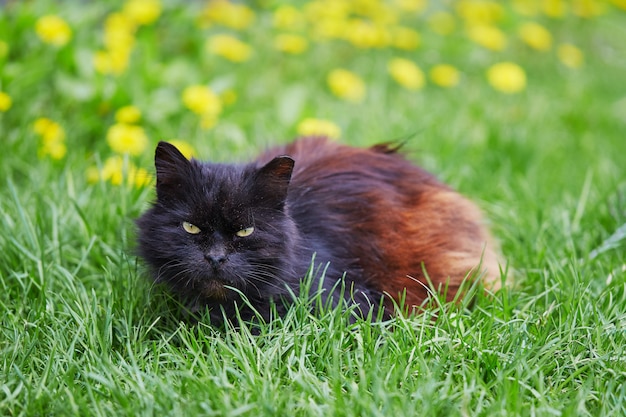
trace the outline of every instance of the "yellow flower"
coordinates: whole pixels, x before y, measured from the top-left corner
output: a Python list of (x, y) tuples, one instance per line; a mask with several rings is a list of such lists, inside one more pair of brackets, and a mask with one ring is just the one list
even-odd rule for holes
[(107, 133), (107, 142), (113, 151), (120, 154), (127, 154), (135, 156), (139, 155), (144, 152), (148, 145), (148, 139), (142, 127), (120, 123), (116, 123), (110, 127)]
[(102, 74), (114, 74), (118, 75), (123, 73), (128, 67), (130, 56), (130, 51), (126, 50), (121, 50), (97, 51), (93, 57), (93, 64), (96, 71)]
[(497, 27), (485, 25), (476, 25), (468, 28), (467, 32), (470, 39), (474, 42), (488, 49), (499, 51), (503, 50), (506, 46), (507, 42), (506, 35), (499, 29)]
[(495, 1), (481, 0), (460, 0), (456, 5), (458, 14), (464, 19), (467, 24), (472, 25), (491, 25), (501, 20), (504, 15), (504, 10), (502, 5)]
[(560, 44), (557, 50), (557, 55), (559, 59), (562, 63), (568, 67), (573, 68), (578, 68), (582, 66), (584, 62), (584, 57), (583, 53), (580, 49), (575, 46), (571, 44)]
[(381, 48), (386, 46), (389, 44), (391, 36), (390, 35), (384, 26), (373, 24), (372, 23), (362, 19), (352, 19), (345, 23), (344, 24), (344, 38), (358, 48)]
[(146, 169), (142, 168), (138, 168), (131, 164), (129, 168), (127, 179), (128, 184), (140, 188), (144, 186), (150, 185), (152, 181), (152, 177)]
[(226, 0), (213, 0), (208, 2), (208, 3), (202, 14), (202, 18), (209, 23), (217, 23), (231, 28), (240, 30), (249, 27), (253, 22), (255, 18), (255, 15), (252, 9), (242, 4), (232, 3)]
[(394, 26), (396, 27), (391, 28), (391, 40), (392, 46), (399, 49), (408, 50), (413, 50), (417, 49), (420, 45), (421, 41), (420, 34), (416, 31), (410, 28), (403, 27), (399, 26)]
[(67, 152), (67, 148), (65, 143), (61, 141), (54, 142), (44, 142), (41, 147), (39, 151), (39, 156), (42, 157), (49, 155), (53, 159), (58, 160), (63, 159)]
[(191, 159), (191, 158), (196, 156), (196, 152), (192, 145), (185, 141), (177, 139), (176, 139), (169, 140), (169, 144), (170, 143), (176, 147), (187, 159)]
[(249, 45), (230, 35), (222, 34), (211, 36), (207, 41), (206, 46), (209, 52), (223, 57), (233, 62), (243, 62), (248, 60), (252, 54), (252, 50)]
[(616, 6), (624, 10), (626, 10), (626, 0), (611, 0), (612, 3)]
[(387, 66), (389, 73), (396, 82), (402, 86), (410, 90), (417, 90), (423, 87), (425, 83), (425, 79), (424, 74), (420, 68), (413, 62), (407, 59), (401, 58), (395, 58), (390, 60)]
[(292, 6), (288, 5), (282, 5), (277, 7), (273, 14), (273, 24), (275, 28), (287, 30), (294, 29), (303, 27), (304, 23), (304, 18), (301, 12), (296, 8)]
[(304, 136), (325, 136), (332, 139), (338, 139), (341, 135), (341, 128), (333, 122), (328, 120), (312, 118), (306, 118), (297, 125), (297, 134)]
[(57, 46), (62, 46), (68, 43), (72, 35), (72, 31), (69, 25), (61, 18), (55, 15), (46, 15), (37, 20), (35, 28), (37, 34), (42, 41)]
[(125, 106), (117, 110), (115, 114), (115, 118), (117, 122), (126, 124), (130, 124), (137, 123), (141, 117), (141, 113), (139, 109), (135, 106), (129, 105), (130, 106)]
[(64, 129), (57, 123), (50, 118), (37, 118), (33, 125), (33, 131), (41, 136), (42, 140), (44, 144), (48, 144), (59, 143), (64, 141), (66, 135)]
[(220, 99), (209, 87), (202, 85), (195, 85), (187, 87), (183, 92), (182, 97), (183, 104), (189, 109), (195, 113), (201, 115), (208, 115), (217, 116), (222, 110), (222, 104)]
[(299, 54), (304, 52), (308, 48), (308, 44), (307, 40), (303, 37), (298, 35), (286, 34), (278, 34), (274, 39), (274, 44), (275, 48), (282, 52), (293, 54)]
[(545, 51), (550, 49), (552, 45), (552, 36), (548, 30), (542, 26), (534, 22), (528, 22), (521, 25), (518, 31), (520, 38), (529, 46), (534, 49), (541, 51)]
[(124, 159), (120, 156), (114, 156), (108, 158), (105, 162), (103, 167), (100, 173), (100, 178), (105, 181), (110, 181), (113, 185), (118, 185), (122, 184), (123, 180), (124, 168)]
[(433, 14), (428, 20), (428, 24), (432, 31), (438, 34), (443, 36), (448, 35), (454, 31), (456, 24), (454, 16), (449, 13), (442, 11)]
[(595, 17), (601, 15), (606, 12), (606, 6), (605, 2), (600, 1), (596, 0), (573, 0), (572, 3), (572, 11), (577, 15), (584, 18), (590, 18)]
[(0, 91), (0, 112), (5, 112), (11, 108), (12, 104), (12, 100), (10, 96), (7, 93)]
[(515, 12), (521, 15), (526, 16), (536, 16), (539, 12), (539, 0), (512, 0), (512, 6)]
[(454, 67), (450, 65), (444, 64), (440, 64), (432, 68), (430, 72), (430, 77), (433, 82), (437, 85), (448, 88), (457, 86), (460, 80), (460, 72)]
[(555, 18), (560, 18), (564, 16), (566, 12), (567, 8), (567, 3), (563, 0), (543, 0), (543, 12), (548, 16)]
[(129, 0), (124, 4), (122, 13), (130, 19), (140, 25), (146, 25), (152, 23), (157, 20), (161, 13), (162, 9), (161, 2), (158, 0)]
[(526, 75), (523, 69), (517, 64), (510, 62), (501, 62), (490, 67), (487, 72), (487, 78), (492, 87), (499, 91), (510, 94), (519, 92), (525, 89), (526, 85)]
[(335, 69), (328, 74), (327, 82), (332, 93), (338, 97), (353, 102), (359, 102), (364, 99), (366, 92), (366, 87), (364, 81), (357, 75), (350, 71), (343, 69)]

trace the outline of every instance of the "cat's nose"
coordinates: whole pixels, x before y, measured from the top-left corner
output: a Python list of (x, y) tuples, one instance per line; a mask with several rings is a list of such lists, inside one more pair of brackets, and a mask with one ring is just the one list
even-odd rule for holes
[(222, 251), (210, 251), (206, 253), (205, 252), (204, 256), (207, 261), (214, 267), (218, 267), (226, 261), (226, 254)]

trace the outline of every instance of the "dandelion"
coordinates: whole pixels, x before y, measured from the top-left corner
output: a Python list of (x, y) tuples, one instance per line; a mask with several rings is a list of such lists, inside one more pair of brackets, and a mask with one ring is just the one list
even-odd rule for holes
[(404, 50), (415, 50), (420, 46), (421, 42), (421, 38), (419, 33), (413, 29), (399, 26), (396, 26), (390, 29), (391, 43), (393, 47)]
[(582, 51), (574, 45), (565, 43), (567, 44), (560, 44), (557, 50), (557, 55), (560, 61), (566, 66), (572, 68), (578, 68), (582, 66), (584, 62), (584, 56)]
[(208, 51), (216, 55), (221, 56), (233, 62), (244, 62), (248, 60), (252, 54), (252, 50), (250, 46), (233, 36), (224, 34), (219, 34), (211, 37), (207, 40), (206, 47)]
[(5, 112), (7, 111), (11, 108), (12, 104), (12, 99), (7, 93), (0, 91), (0, 112)]
[(196, 152), (193, 146), (188, 143), (188, 142), (178, 139), (171, 139), (173, 140), (169, 140), (169, 143), (175, 146), (187, 159), (191, 159), (191, 158), (196, 156)]
[(395, 81), (402, 86), (410, 90), (417, 90), (421, 88), (425, 85), (425, 79), (424, 74), (420, 68), (413, 62), (407, 59), (401, 58), (395, 58), (390, 60), (387, 66), (388, 72)]
[(430, 70), (430, 77), (433, 82), (437, 85), (448, 88), (458, 86), (460, 79), (460, 74), (459, 70), (454, 67), (450, 65), (445, 64), (437, 65)]
[(193, 112), (199, 115), (210, 115), (217, 116), (222, 110), (222, 104), (220, 99), (209, 87), (202, 85), (194, 85), (188, 87), (183, 91), (182, 100), (184, 105)]
[(454, 16), (449, 13), (442, 11), (433, 14), (428, 20), (428, 24), (432, 31), (440, 35), (445, 36), (450, 34), (454, 31), (456, 24)]
[(510, 94), (517, 93), (525, 89), (526, 85), (526, 75), (523, 69), (517, 64), (510, 62), (501, 62), (490, 67), (487, 72), (487, 78), (492, 87), (501, 92)]
[(202, 20), (209, 24), (214, 23), (220, 24), (224, 26), (239, 30), (249, 27), (254, 21), (255, 15), (252, 9), (242, 4), (232, 3), (226, 0), (213, 0), (208, 2), (208, 3), (202, 14)]
[(528, 22), (520, 26), (518, 33), (523, 42), (532, 48), (541, 51), (546, 51), (550, 49), (552, 44), (552, 36), (548, 30), (542, 26), (534, 22)]
[(46, 15), (38, 19), (35, 26), (35, 30), (38, 36), (43, 42), (60, 47), (68, 43), (72, 35), (72, 31), (69, 25), (61, 18), (55, 15)]
[(359, 102), (364, 99), (366, 92), (366, 87), (364, 81), (359, 76), (352, 72), (344, 69), (335, 69), (328, 74), (327, 81), (328, 85), (332, 93), (338, 97), (351, 102)]
[(626, 0), (611, 0), (611, 4), (612, 3), (616, 6), (624, 10), (626, 10)]
[(139, 109), (135, 106), (129, 105), (130, 106), (125, 106), (117, 110), (115, 114), (115, 119), (118, 123), (129, 124), (137, 123), (141, 117), (141, 113)]
[(543, 0), (543, 12), (548, 16), (554, 18), (560, 18), (564, 16), (566, 12), (567, 6), (566, 2), (563, 0)]
[(296, 128), (298, 134), (304, 136), (324, 136), (333, 139), (338, 139), (341, 135), (341, 128), (333, 122), (328, 120), (312, 118), (306, 118), (299, 123)]
[(470, 26), (467, 31), (468, 37), (474, 42), (490, 50), (499, 51), (503, 50), (507, 44), (507, 39), (505, 34), (499, 29), (497, 27), (485, 25)]
[(148, 171), (146, 169), (137, 167), (131, 164), (128, 171), (127, 180), (128, 184), (140, 188), (151, 184), (152, 178)]
[(148, 145), (148, 139), (142, 127), (120, 123), (112, 125), (108, 130), (107, 135), (107, 143), (113, 151), (119, 154), (128, 154), (133, 156), (137, 156), (144, 152)]
[(124, 161), (122, 157), (118, 155), (107, 158), (100, 173), (100, 179), (102, 180), (111, 182), (114, 185), (118, 185), (122, 184), (124, 175)]
[(281, 5), (274, 11), (273, 16), (273, 26), (279, 29), (288, 30), (300, 28), (304, 25), (304, 18), (301, 12), (296, 8), (292, 6), (288, 5)]
[(93, 57), (93, 64), (96, 71), (102, 74), (112, 74), (119, 75), (123, 73), (128, 67), (130, 56), (130, 51), (120, 50), (115, 50), (113, 51), (97, 51)]
[(495, 1), (481, 0), (460, 0), (456, 5), (458, 14), (464, 19), (467, 24), (472, 25), (491, 25), (501, 20), (504, 15), (504, 10), (502, 5)]
[(574, 0), (571, 5), (573, 13), (579, 16), (585, 18), (592, 18), (603, 14), (606, 10), (606, 3), (596, 0)]
[(58, 160), (63, 159), (67, 152), (67, 148), (65, 142), (66, 135), (63, 127), (56, 122), (48, 118), (43, 117), (36, 120), (33, 125), (33, 131), (39, 135), (41, 139), (41, 145), (39, 151), (39, 158), (49, 156), (53, 159)]
[(344, 33), (344, 38), (358, 48), (381, 48), (388, 45), (391, 37), (384, 26), (373, 24), (362, 19), (351, 19), (345, 24)]
[(303, 37), (298, 35), (286, 34), (279, 34), (274, 39), (274, 47), (280, 51), (291, 54), (301, 54), (308, 48), (308, 44), (307, 40)]
[(129, 0), (124, 4), (122, 13), (134, 22), (140, 25), (147, 25), (152, 23), (157, 20), (161, 13), (162, 9), (161, 2), (158, 0)]

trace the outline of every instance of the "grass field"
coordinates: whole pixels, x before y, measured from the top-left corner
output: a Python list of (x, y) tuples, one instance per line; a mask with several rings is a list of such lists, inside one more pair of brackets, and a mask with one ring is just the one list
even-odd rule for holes
[[(0, 12), (0, 415), (370, 416), (626, 415), (626, 4), (622, 1), (346, 1), (212, 3), (145, 0), (121, 2), (8, 1)], [(192, 156), (219, 161), (245, 161), (269, 145), (312, 133), (324, 133), (358, 146), (403, 139), (409, 156), (482, 206), (501, 245), (516, 284), (491, 298), (478, 294), (474, 306), (433, 307), (429, 314), (382, 323), (350, 322), (345, 312), (331, 309), (312, 317), (301, 299), (285, 318), (262, 326), (257, 336), (247, 329), (219, 331), (201, 323), (193, 327), (178, 320), (164, 291), (150, 287), (142, 265), (133, 254), (134, 221), (152, 198), (152, 156), (157, 140), (178, 140)]]

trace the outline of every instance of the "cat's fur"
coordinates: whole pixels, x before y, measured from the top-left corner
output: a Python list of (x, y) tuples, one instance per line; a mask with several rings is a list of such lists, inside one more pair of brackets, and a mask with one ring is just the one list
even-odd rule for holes
[[(222, 309), (230, 319), (238, 307), (243, 318), (250, 318), (253, 312), (241, 302), (239, 289), (262, 316), (268, 318), (272, 299), (281, 311), (283, 301), (289, 299), (289, 289), (297, 294), (301, 280), (310, 268), (313, 254), (317, 265), (327, 265), (324, 287), (329, 294), (336, 282), (345, 276), (345, 284), (362, 310), (367, 311), (370, 303), (378, 306), (383, 295), (398, 300), (403, 297), (406, 307), (419, 306), (429, 295), (425, 271), (435, 287), (447, 288), (447, 299), (453, 298), (464, 278), (482, 272), (484, 281), (494, 290), (500, 285), (500, 271), (494, 246), (476, 206), (400, 155), (392, 145), (380, 145), (367, 149), (345, 146), (323, 138), (303, 138), (289, 145), (270, 150), (251, 163), (243, 165), (212, 164), (187, 159), (171, 144), (160, 142), (155, 155), (157, 200), (138, 221), (138, 253), (146, 260), (156, 281), (165, 282), (192, 312), (210, 309), (212, 321), (222, 322)], [(183, 221), (198, 226), (200, 232), (192, 235), (183, 228)], [(237, 236), (237, 232), (254, 226), (253, 233), (245, 237)], [(392, 303), (386, 302), (387, 314)]]

